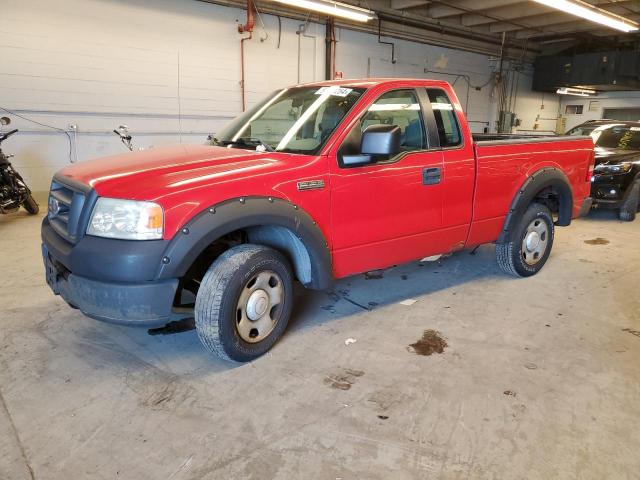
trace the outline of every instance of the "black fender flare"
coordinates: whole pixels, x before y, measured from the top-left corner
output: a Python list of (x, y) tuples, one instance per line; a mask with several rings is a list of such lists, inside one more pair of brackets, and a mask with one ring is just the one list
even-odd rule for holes
[(546, 188), (553, 187), (557, 192), (559, 196), (559, 208), (557, 226), (567, 226), (571, 223), (573, 208), (573, 194), (569, 180), (561, 170), (553, 167), (546, 167), (537, 171), (526, 179), (513, 198), (500, 235), (498, 239), (498, 243), (503, 243), (507, 241), (507, 235), (510, 229), (514, 227), (517, 221), (524, 213), (533, 200), (540, 192)]
[(304, 246), (308, 255), (311, 270), (309, 280), (303, 283), (307, 288), (318, 289), (327, 289), (333, 281), (331, 256), (327, 242), (317, 224), (308, 213), (299, 207), (285, 200), (273, 197), (260, 197), (252, 196), (230, 199), (205, 209), (194, 217), (179, 230), (166, 248), (157, 277), (162, 279), (182, 277), (205, 248), (219, 238), (234, 231), (253, 227), (270, 226), (284, 227), (294, 235)]

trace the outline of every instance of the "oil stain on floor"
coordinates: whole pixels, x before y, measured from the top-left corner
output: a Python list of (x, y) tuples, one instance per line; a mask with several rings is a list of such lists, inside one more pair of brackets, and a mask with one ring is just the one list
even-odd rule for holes
[(365, 280), (378, 280), (384, 278), (384, 271), (382, 270), (377, 270), (373, 271), (365, 272), (364, 275)]
[(610, 243), (610, 241), (604, 238), (598, 237), (597, 238), (586, 240), (584, 242), (585, 244), (594, 245), (606, 245)]
[(409, 345), (409, 349), (418, 355), (428, 356), (437, 353), (441, 354), (448, 345), (445, 339), (441, 337), (439, 332), (430, 329), (424, 331), (422, 337), (415, 343)]
[(329, 375), (325, 377), (324, 382), (327, 385), (332, 388), (340, 390), (349, 390), (354, 383), (355, 383), (357, 378), (363, 376), (364, 372), (360, 370), (347, 369), (343, 369), (341, 372), (334, 374)]

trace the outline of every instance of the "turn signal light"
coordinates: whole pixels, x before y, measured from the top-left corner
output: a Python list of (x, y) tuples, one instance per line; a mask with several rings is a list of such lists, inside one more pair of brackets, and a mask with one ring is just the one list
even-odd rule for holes
[(162, 208), (158, 205), (157, 205), (149, 209), (148, 208), (148, 212), (147, 228), (152, 229), (159, 229), (163, 227), (163, 213)]

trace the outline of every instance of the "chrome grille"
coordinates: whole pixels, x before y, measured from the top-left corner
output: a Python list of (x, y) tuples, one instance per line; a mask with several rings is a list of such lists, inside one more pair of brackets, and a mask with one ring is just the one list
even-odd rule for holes
[(56, 232), (69, 242), (74, 243), (82, 236), (80, 221), (86, 197), (84, 192), (76, 190), (69, 186), (58, 181), (54, 180), (51, 185), (48, 206), (48, 218), (51, 226)]

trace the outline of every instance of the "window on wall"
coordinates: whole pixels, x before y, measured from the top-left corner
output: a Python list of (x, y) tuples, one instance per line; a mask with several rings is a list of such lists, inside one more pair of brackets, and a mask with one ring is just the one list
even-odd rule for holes
[(570, 115), (579, 115), (583, 113), (583, 105), (566, 105), (565, 110), (565, 114)]
[(444, 91), (437, 89), (426, 89), (435, 118), (437, 130), (441, 148), (453, 147), (461, 144), (462, 140), (458, 124), (453, 105)]

